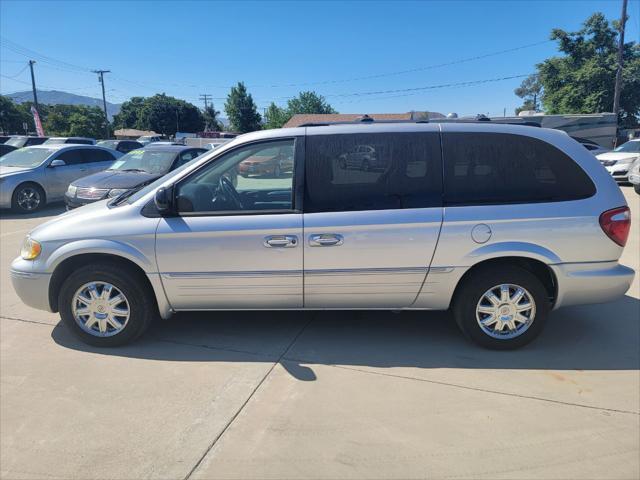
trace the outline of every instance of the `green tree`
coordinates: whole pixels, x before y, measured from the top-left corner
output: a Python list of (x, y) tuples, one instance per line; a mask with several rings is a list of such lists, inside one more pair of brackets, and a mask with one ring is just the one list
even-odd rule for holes
[(204, 126), (204, 117), (198, 108), (192, 104), (161, 93), (145, 99), (138, 113), (137, 128), (145, 130), (151, 130), (166, 135), (175, 135), (176, 131), (196, 133), (203, 130)]
[(515, 110), (516, 115), (524, 110), (531, 110), (538, 111), (538, 101), (542, 92), (542, 85), (540, 82), (537, 74), (532, 74), (523, 80), (520, 86), (513, 91), (516, 95), (524, 100), (523, 105)]
[(267, 109), (265, 113), (265, 118), (264, 129), (272, 129), (281, 128), (290, 118), (290, 116), (285, 109), (279, 107), (274, 103), (272, 102)]
[(32, 131), (35, 128), (32, 116), (28, 109), (26, 111), (23, 106), (15, 103), (8, 97), (0, 95), (0, 129), (5, 134), (24, 134), (24, 123), (27, 123), (27, 128)]
[(122, 104), (119, 112), (113, 117), (112, 124), (114, 129), (131, 128), (139, 128), (139, 118), (141, 109), (144, 105), (145, 99), (144, 97), (133, 97)]
[(261, 117), (253, 100), (252, 96), (248, 92), (243, 82), (239, 82), (236, 86), (232, 87), (225, 104), (225, 109), (231, 125), (231, 129), (238, 132), (244, 133), (261, 129)]
[(223, 127), (222, 123), (219, 118), (220, 111), (216, 110), (214, 105), (212, 104), (207, 106), (204, 111), (205, 128), (207, 128), (211, 131), (222, 131)]
[(265, 128), (281, 128), (294, 114), (331, 114), (338, 113), (331, 105), (327, 103), (324, 97), (312, 91), (299, 92), (296, 97), (289, 99), (285, 108), (281, 108), (272, 103), (265, 113)]
[(306, 91), (298, 93), (298, 96), (287, 101), (287, 112), (291, 117), (295, 114), (332, 114), (339, 113), (328, 104), (323, 96), (311, 91)]
[[(613, 107), (614, 85), (616, 69), (617, 44), (619, 24), (608, 22), (602, 13), (595, 13), (584, 22), (583, 28), (576, 32), (569, 32), (559, 29), (552, 30), (551, 39), (559, 41), (559, 50), (565, 55), (549, 58), (537, 66), (540, 82), (544, 90), (543, 103), (546, 112), (552, 114), (611, 112)], [(640, 112), (640, 47), (635, 41), (624, 44), (623, 87), (621, 93), (620, 103), (621, 107), (620, 120), (621, 125), (630, 125), (635, 123)]]

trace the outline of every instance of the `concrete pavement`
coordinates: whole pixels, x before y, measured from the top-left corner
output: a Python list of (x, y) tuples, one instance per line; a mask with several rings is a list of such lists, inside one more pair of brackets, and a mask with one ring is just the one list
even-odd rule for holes
[[(0, 231), (0, 478), (159, 479), (260, 478), (638, 478), (640, 474), (640, 290), (638, 278), (626, 296), (613, 304), (567, 308), (554, 312), (542, 337), (522, 351), (492, 352), (479, 349), (462, 338), (447, 313), (331, 312), (315, 313), (278, 312), (181, 315), (154, 325), (143, 340), (126, 348), (98, 350), (76, 341), (54, 316), (21, 305), (9, 284), (8, 267), (26, 231), (60, 209), (54, 208), (34, 219), (2, 214)], [(635, 219), (622, 262), (640, 271), (640, 198), (628, 187), (623, 187)]]

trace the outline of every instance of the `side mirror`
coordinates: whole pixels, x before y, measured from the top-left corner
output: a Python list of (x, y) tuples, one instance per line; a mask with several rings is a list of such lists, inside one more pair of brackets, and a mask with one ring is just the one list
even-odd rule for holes
[(155, 194), (154, 201), (156, 207), (158, 211), (161, 215), (168, 215), (173, 213), (173, 187), (162, 187), (157, 190)]
[(53, 168), (56, 167), (66, 166), (66, 162), (64, 160), (58, 159), (56, 159), (52, 161), (49, 166)]

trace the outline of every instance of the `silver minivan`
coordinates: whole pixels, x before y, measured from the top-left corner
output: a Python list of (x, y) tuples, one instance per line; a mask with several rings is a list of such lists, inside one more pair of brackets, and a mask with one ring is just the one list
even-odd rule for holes
[(52, 144), (45, 144), (17, 149), (0, 158), (0, 208), (11, 208), (20, 213), (34, 212), (49, 202), (62, 201), (70, 183), (79, 178), (107, 169), (122, 153), (102, 147), (86, 145)]
[[(67, 213), (34, 229), (25, 240), (20, 257), (11, 264), (11, 278), (18, 295), (29, 306), (55, 312), (85, 342), (99, 346), (122, 345), (139, 337), (155, 317), (168, 318), (173, 312), (211, 310), (353, 309), (450, 310), (466, 336), (487, 348), (508, 349), (525, 345), (540, 333), (551, 311), (562, 306), (612, 301), (626, 293), (635, 273), (618, 262), (630, 229), (630, 212), (615, 181), (586, 149), (563, 132), (524, 126), (463, 123), (358, 123), (261, 131), (244, 135), (180, 168), (144, 188)], [(294, 166), (292, 174), (242, 177), (238, 172), (241, 161), (288, 155)], [(380, 169), (344, 168), (344, 155), (368, 145)]]

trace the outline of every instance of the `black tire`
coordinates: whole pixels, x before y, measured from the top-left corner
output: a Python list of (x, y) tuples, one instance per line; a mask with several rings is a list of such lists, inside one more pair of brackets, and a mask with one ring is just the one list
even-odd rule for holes
[(636, 193), (640, 195), (640, 184), (634, 184), (634, 189)]
[[(38, 184), (31, 182), (26, 182), (19, 185), (14, 191), (12, 197), (12, 208), (15, 212), (22, 213), (32, 213), (41, 209), (46, 203), (46, 196), (44, 190)], [(28, 192), (38, 200), (34, 207), (30, 208), (26, 208), (25, 203), (21, 201), (21, 197)]]
[[(456, 291), (452, 308), (455, 320), (461, 330), (471, 340), (483, 347), (498, 350), (507, 350), (519, 348), (527, 344), (536, 338), (543, 329), (551, 308), (548, 292), (543, 284), (537, 276), (522, 268), (514, 266), (499, 266), (479, 269), (466, 277)], [(491, 289), (502, 284), (510, 284), (524, 288), (532, 298), (535, 306), (535, 314), (530, 325), (517, 336), (509, 338), (495, 338), (491, 336), (482, 329), (476, 316), (476, 309), (485, 293)], [(524, 324), (517, 324), (519, 329)]]
[[(154, 318), (158, 316), (157, 305), (152, 291), (141, 274), (121, 265), (94, 264), (82, 267), (73, 272), (64, 282), (61, 287), (58, 298), (58, 304), (61, 318), (66, 326), (80, 339), (85, 343), (99, 347), (114, 347), (123, 345), (133, 342), (144, 333)], [(120, 332), (110, 336), (104, 337), (96, 336), (83, 330), (76, 321), (72, 309), (73, 299), (78, 289), (90, 282), (106, 282), (117, 288), (127, 298), (130, 315), (128, 320)]]

